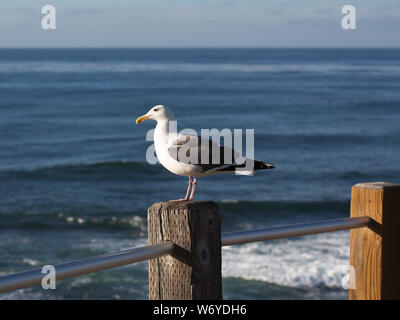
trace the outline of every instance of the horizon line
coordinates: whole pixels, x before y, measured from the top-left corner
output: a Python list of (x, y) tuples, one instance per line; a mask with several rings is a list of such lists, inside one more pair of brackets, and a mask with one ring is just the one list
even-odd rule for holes
[(379, 49), (400, 49), (400, 46), (380, 46), (376, 47), (364, 46), (352, 46), (348, 47), (340, 46), (297, 46), (299, 47), (291, 46), (245, 46), (247, 47), (239, 46), (178, 46), (174, 47), (170, 46), (166, 47), (148, 46), (99, 46), (66, 46), (44, 47), (15, 47), (9, 46), (11, 47), (0, 47), (0, 50), (4, 50), (29, 49), (29, 50), (36, 49), (52, 49), (50, 50), (59, 49), (173, 49), (238, 49)]

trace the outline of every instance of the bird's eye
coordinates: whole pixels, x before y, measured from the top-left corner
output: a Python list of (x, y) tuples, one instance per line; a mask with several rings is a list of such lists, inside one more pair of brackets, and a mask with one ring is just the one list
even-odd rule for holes
[(154, 111), (158, 111), (160, 109), (156, 108), (154, 109), (152, 110)]

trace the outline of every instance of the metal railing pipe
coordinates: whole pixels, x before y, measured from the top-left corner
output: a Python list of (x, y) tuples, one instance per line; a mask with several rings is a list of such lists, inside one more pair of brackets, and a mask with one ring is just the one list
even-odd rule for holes
[[(222, 236), (222, 246), (239, 244), (292, 237), (357, 228), (368, 226), (371, 221), (370, 217), (359, 217), (357, 218), (346, 218), (314, 222), (252, 230), (224, 233)], [(161, 244), (131, 249), (115, 253), (111, 253), (60, 264), (54, 266), (56, 271), (56, 280), (60, 280), (126, 265), (159, 257), (173, 253), (175, 246), (170, 240)], [(0, 293), (20, 289), (37, 285), (40, 285), (44, 275), (41, 268), (33, 270), (0, 277)]]
[(306, 223), (284, 226), (266, 228), (262, 229), (224, 233), (222, 236), (222, 246), (234, 245), (254, 242), (301, 236), (327, 232), (330, 232), (358, 228), (368, 226), (371, 219), (368, 217), (360, 217), (358, 218), (344, 218), (329, 220)]
[[(56, 280), (60, 280), (86, 274), (122, 266), (151, 259), (170, 254), (174, 251), (174, 244), (169, 241), (161, 244), (131, 249), (115, 253), (110, 253), (60, 264), (54, 266), (56, 271)], [(40, 285), (43, 278), (46, 274), (42, 274), (42, 268), (29, 271), (23, 272), (1, 277), (0, 280), (0, 293), (24, 288), (33, 286)]]

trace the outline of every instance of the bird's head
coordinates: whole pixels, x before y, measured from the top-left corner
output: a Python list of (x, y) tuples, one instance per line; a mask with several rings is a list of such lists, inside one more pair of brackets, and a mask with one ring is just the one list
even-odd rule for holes
[(163, 120), (174, 120), (174, 117), (172, 111), (166, 106), (162, 105), (159, 105), (152, 107), (146, 114), (141, 116), (136, 119), (136, 124), (138, 124), (146, 120), (150, 119), (158, 121)]

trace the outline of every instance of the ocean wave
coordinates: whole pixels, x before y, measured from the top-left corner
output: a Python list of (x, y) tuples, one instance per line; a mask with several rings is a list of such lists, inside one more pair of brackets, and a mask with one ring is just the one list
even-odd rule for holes
[[(0, 170), (0, 177), (5, 181), (8, 179), (38, 179), (59, 180), (57, 181), (82, 179), (91, 180), (133, 180), (141, 179), (145, 176), (146, 180), (153, 179), (164, 179), (164, 175), (159, 174), (165, 170), (159, 165), (152, 165), (146, 162), (122, 160), (116, 161), (93, 162), (83, 163), (57, 164), (48, 165), (4, 168)], [(328, 178), (338, 180), (371, 179), (392, 179), (393, 177), (400, 176), (400, 171), (396, 169), (374, 170), (367, 169), (363, 170), (358, 170), (334, 167), (333, 168), (325, 167), (311, 170), (307, 167), (295, 167), (277, 171), (273, 174), (280, 179), (287, 178), (292, 179), (296, 178), (307, 179), (326, 179)], [(224, 199), (224, 203), (235, 200)]]
[[(113, 269), (105, 273), (94, 273), (78, 277), (57, 282), (57, 290), (43, 290), (39, 287), (35, 287), (23, 289), (2, 294), (1, 299), (112, 299), (122, 296), (126, 299), (145, 299), (147, 294), (146, 290), (148, 285), (147, 274), (147, 262), (140, 263)], [(14, 248), (17, 247), (20, 254), (15, 256), (13, 260), (5, 259), (8, 263), (6, 268), (0, 270), (0, 276), (28, 270), (50, 264), (56, 264), (108, 253), (117, 252), (148, 245), (147, 239), (130, 237), (124, 238), (105, 238), (92, 233), (90, 235), (83, 233), (74, 233), (82, 235), (81, 241), (74, 239), (69, 239), (69, 241), (61, 241), (62, 245), (58, 247), (52, 242), (50, 255), (44, 255), (37, 251), (32, 250), (29, 246), (21, 245), (19, 237), (12, 237), (9, 245)], [(73, 245), (67, 246), (72, 241), (74, 241)], [(33, 259), (24, 257), (36, 257)]]
[[(35, 209), (17, 206), (4, 206), (0, 212), (0, 228), (39, 229), (39, 230), (55, 228), (62, 229), (72, 229), (76, 228), (83, 229), (124, 230), (132, 229), (141, 234), (147, 231), (146, 208), (137, 208), (131, 211), (127, 209), (114, 210), (108, 206), (101, 206), (94, 203), (89, 206), (80, 206), (74, 207), (65, 203), (65, 208), (61, 209), (64, 205), (59, 203), (56, 207), (60, 207), (59, 211), (52, 206), (45, 207), (39, 206)], [(349, 210), (349, 201), (240, 201), (235, 200), (218, 202), (222, 216), (224, 230), (229, 231), (248, 228), (256, 228), (261, 226), (278, 225), (313, 220), (317, 216), (325, 219), (343, 217)]]
[(347, 201), (343, 200), (331, 201), (333, 200), (321, 201), (323, 200), (305, 201), (276, 200), (274, 201), (253, 201), (231, 200), (226, 199), (218, 203), (222, 210), (231, 212), (232, 213), (246, 211), (253, 211), (257, 212), (261, 210), (266, 211), (267, 210), (271, 215), (275, 214), (279, 215), (288, 210), (292, 212), (294, 208), (299, 212), (308, 212), (311, 214), (323, 211), (341, 211), (349, 206), (348, 205)]
[(250, 280), (258, 280), (283, 286), (301, 288), (320, 287), (341, 288), (348, 271), (349, 257), (349, 231), (323, 234), (285, 240), (278, 240), (261, 243), (224, 247), (222, 251), (222, 273), (224, 277), (235, 277)]
[(223, 222), (222, 227), (224, 232), (228, 232), (249, 229), (257, 229), (263, 227), (279, 226), (288, 224), (299, 223), (324, 219), (334, 219), (348, 216), (350, 211), (350, 200), (327, 201), (319, 201), (315, 200), (309, 201), (288, 201), (284, 200), (266, 201), (225, 201), (218, 203), (221, 213)]
[(275, 173), (276, 179), (300, 179), (304, 181), (320, 181), (325, 180), (346, 181), (352, 183), (352, 184), (363, 181), (372, 181), (391, 180), (400, 178), (400, 169), (381, 169), (373, 167), (373, 165), (369, 166), (365, 166), (364, 170), (360, 170), (336, 168), (334, 163), (333, 167), (326, 166), (322, 167), (317, 170), (315, 168), (311, 169), (306, 167), (295, 170), (287, 170)]
[(52, 165), (21, 168), (4, 169), (0, 171), (0, 175), (7, 175), (15, 177), (30, 178), (51, 177), (57, 179), (62, 179), (62, 177), (69, 178), (72, 176), (96, 175), (100, 178), (104, 179), (111, 178), (116, 178), (128, 174), (143, 175), (141, 174), (151, 175), (159, 172), (159, 168), (156, 167), (145, 162), (122, 160), (117, 161), (110, 161), (86, 163), (56, 164)]
[(338, 145), (342, 146), (362, 144), (366, 145), (377, 144), (385, 144), (400, 143), (400, 139), (397, 134), (378, 134), (370, 135), (372, 134), (336, 133), (330, 133), (332, 134), (314, 132), (309, 134), (305, 133), (277, 134), (256, 134), (256, 143), (265, 144), (270, 148), (282, 146), (286, 148), (290, 145), (300, 146), (304, 144), (308, 144), (313, 146), (318, 145), (318, 146), (325, 145), (332, 147), (332, 145)]
[(354, 72), (358, 72), (378, 74), (400, 74), (400, 66), (396, 65), (363, 65), (323, 63), (325, 64), (312, 63), (292, 64), (288, 63), (272, 64), (252, 64), (230, 63), (165, 63), (161, 62), (157, 63), (125, 62), (70, 62), (48, 61), (44, 62), (26, 61), (21, 62), (7, 61), (0, 61), (0, 73), (12, 73), (38, 72), (61, 73), (82, 73), (105, 72), (236, 72), (251, 73), (255, 72), (280, 73), (307, 72), (311, 73)]
[(130, 230), (137, 236), (143, 236), (147, 231), (147, 224), (145, 216), (135, 213), (117, 212), (119, 213), (103, 212), (96, 212), (84, 215), (77, 212), (66, 212), (24, 213), (12, 212), (14, 213), (0, 212), (1, 221), (0, 228), (5, 229), (19, 229), (42, 230), (48, 230), (61, 229), (65, 230), (74, 229), (98, 229), (107, 231)]

